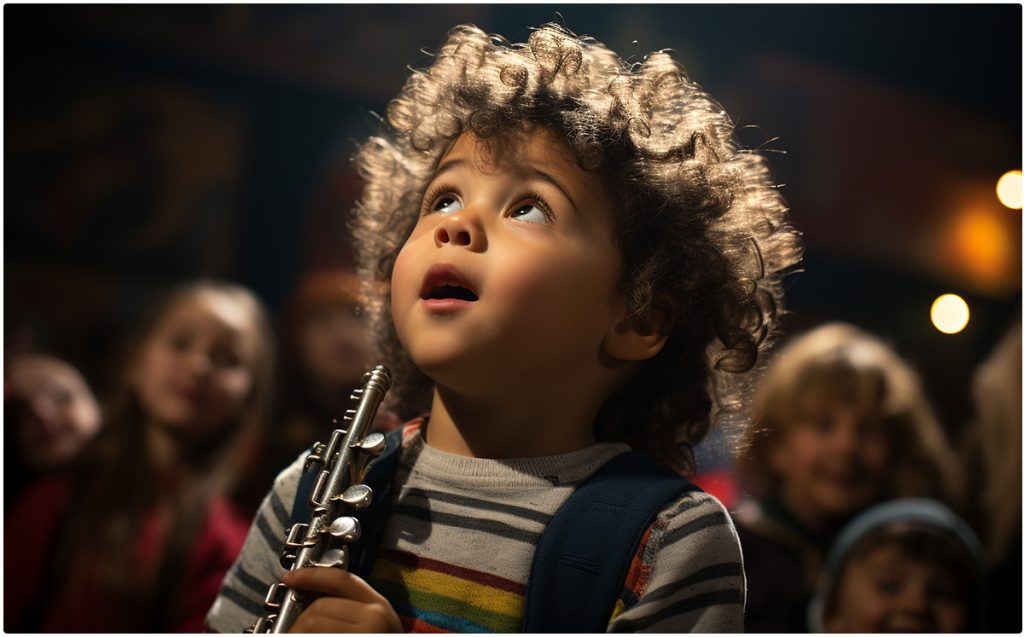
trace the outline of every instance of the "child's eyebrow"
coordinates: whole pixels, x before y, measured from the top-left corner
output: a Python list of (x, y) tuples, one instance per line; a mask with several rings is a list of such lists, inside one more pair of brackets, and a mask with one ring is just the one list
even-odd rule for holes
[[(533, 166), (524, 171), (529, 177), (538, 178), (549, 183), (559, 190), (566, 198), (570, 203), (573, 209), (578, 213), (579, 209), (573, 197), (557, 178), (550, 174)], [(436, 180), (438, 176), (448, 171), (468, 165), (469, 161), (464, 158), (454, 157), (441, 162), (431, 177), (431, 181)]]
[(432, 175), (432, 179), (445, 172), (468, 164), (467, 160), (462, 158), (450, 158), (440, 163)]
[(579, 209), (574, 199), (565, 187), (552, 175), (534, 167), (531, 167), (529, 172), (545, 181), (549, 182), (563, 194), (570, 203), (573, 209), (578, 213)]

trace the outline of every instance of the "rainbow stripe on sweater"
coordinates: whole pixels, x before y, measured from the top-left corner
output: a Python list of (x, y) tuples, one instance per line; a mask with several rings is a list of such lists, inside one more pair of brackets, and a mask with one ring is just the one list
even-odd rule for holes
[(521, 628), (525, 589), (524, 585), (498, 576), (395, 550), (382, 550), (377, 557), (369, 582), (391, 602), (408, 632), (518, 632)]

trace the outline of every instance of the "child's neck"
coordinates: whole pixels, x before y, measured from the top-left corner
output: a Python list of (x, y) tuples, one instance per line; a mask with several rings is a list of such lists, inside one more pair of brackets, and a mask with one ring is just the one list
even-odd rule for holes
[(175, 442), (162, 427), (152, 423), (147, 423), (145, 427), (147, 443), (153, 468), (162, 473), (168, 470), (176, 464), (178, 457), (178, 449)]
[(531, 401), (531, 397), (511, 396), (504, 400), (475, 401), (443, 387), (437, 387), (434, 391), (426, 442), (432, 447), (453, 454), (485, 458), (518, 458), (548, 456), (579, 450), (594, 444), (593, 427), (597, 406), (590, 409), (581, 409), (579, 402), (568, 400), (546, 401), (542, 399)]
[(841, 528), (845, 520), (840, 519), (833, 515), (826, 514), (817, 508), (807, 504), (800, 498), (790, 496), (783, 490), (781, 501), (792, 517), (803, 526), (806, 531), (812, 534), (814, 538), (822, 540), (829, 540), (835, 536)]
[(177, 439), (168, 429), (151, 422), (146, 425), (145, 436), (152, 468), (156, 474), (166, 476), (183, 476), (189, 473), (191, 465), (187, 456), (188, 451), (182, 440)]

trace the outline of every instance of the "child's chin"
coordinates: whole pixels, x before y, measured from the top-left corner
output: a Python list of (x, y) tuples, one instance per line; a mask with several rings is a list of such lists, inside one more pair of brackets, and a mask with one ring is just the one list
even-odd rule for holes
[(468, 365), (457, 357), (447, 356), (419, 356), (410, 358), (419, 370), (437, 384), (445, 386), (452, 386), (460, 384), (459, 380), (465, 377), (467, 373), (464, 368)]
[(841, 493), (833, 493), (829, 496), (822, 499), (823, 508), (827, 510), (833, 518), (844, 518), (852, 516), (873, 503), (871, 498), (858, 493), (839, 492)]

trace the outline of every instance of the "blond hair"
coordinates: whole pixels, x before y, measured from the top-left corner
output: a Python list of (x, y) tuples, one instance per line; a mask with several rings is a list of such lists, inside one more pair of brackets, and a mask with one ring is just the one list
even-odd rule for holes
[(976, 436), (981, 463), (981, 506), (986, 518), (984, 522), (986, 547), (994, 559), (1004, 558), (1012, 542), (1020, 540), (1021, 501), (1022, 389), (1022, 350), (1021, 327), (1018, 322), (1004, 336), (983, 364), (976, 370), (972, 384), (975, 412), (972, 433)]
[(909, 497), (922, 496), (949, 498), (954, 459), (944, 433), (922, 389), (919, 377), (895, 351), (881, 340), (854, 326), (841, 323), (831, 323), (819, 327), (788, 343), (776, 353), (756, 391), (750, 427), (744, 432), (737, 467), (751, 494), (761, 499), (777, 491), (778, 480), (769, 467), (767, 456), (770, 448), (782, 439), (787, 429), (800, 420), (835, 405), (845, 404), (855, 407), (863, 414), (876, 417), (883, 423), (891, 448), (891, 479), (886, 482), (889, 490), (883, 497)]

